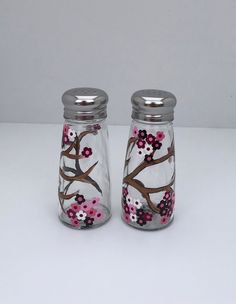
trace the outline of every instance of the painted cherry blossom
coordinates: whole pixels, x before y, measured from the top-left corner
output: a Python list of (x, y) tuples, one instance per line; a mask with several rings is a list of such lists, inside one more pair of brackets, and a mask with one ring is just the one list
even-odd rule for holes
[(132, 136), (137, 138), (138, 136), (138, 128), (136, 127), (135, 126), (132, 130)]
[(68, 134), (67, 133), (69, 141), (73, 142), (76, 136), (76, 134), (75, 130), (74, 130), (70, 128), (69, 127)]
[(87, 158), (91, 155), (92, 155), (92, 149), (88, 147), (84, 147), (83, 152), (82, 150), (82, 155)]
[(156, 137), (158, 141), (162, 141), (165, 137), (165, 136), (164, 132), (160, 131), (159, 130), (156, 134)]

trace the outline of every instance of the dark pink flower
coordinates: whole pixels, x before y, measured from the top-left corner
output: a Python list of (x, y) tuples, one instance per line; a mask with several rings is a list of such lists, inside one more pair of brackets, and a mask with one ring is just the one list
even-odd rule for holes
[(130, 222), (130, 218), (129, 214), (124, 213), (123, 216), (125, 222), (128, 223)]
[(123, 207), (124, 211), (126, 214), (130, 214), (130, 210), (128, 204), (126, 203), (124, 203)]
[(71, 218), (75, 218), (76, 216), (76, 212), (74, 210), (70, 209), (68, 209), (67, 212), (68, 217)]
[(166, 216), (162, 216), (161, 219), (160, 223), (163, 225), (167, 224), (169, 222), (169, 218)]
[(155, 150), (159, 150), (161, 148), (162, 144), (161, 142), (160, 144), (160, 142), (156, 140), (156, 142), (155, 140), (153, 144), (152, 145), (153, 149)]
[(86, 201), (81, 204), (81, 208), (82, 210), (87, 212), (90, 208), (91, 209), (92, 206), (91, 201)]
[(164, 197), (165, 200), (167, 200), (171, 199), (171, 193), (169, 192), (165, 192)]
[(71, 224), (76, 227), (79, 228), (80, 227), (80, 223), (78, 219), (76, 218), (71, 218)]
[(132, 136), (134, 137), (138, 137), (138, 132), (139, 134), (138, 129), (137, 127), (134, 127), (132, 131)]
[(139, 130), (138, 137), (142, 139), (145, 139), (147, 135), (147, 134), (146, 130)]
[(94, 219), (95, 218), (87, 217), (86, 218), (84, 221), (84, 223), (87, 225), (85, 226), (89, 226), (93, 225)]
[(71, 204), (71, 209), (75, 211), (76, 212), (80, 211), (81, 209), (80, 205), (76, 204), (78, 203), (75, 203)]
[(151, 155), (145, 155), (145, 161), (147, 162), (151, 162), (153, 160), (153, 156)]
[(123, 187), (123, 195), (125, 198), (128, 194), (128, 190), (127, 187)]
[(175, 201), (175, 194), (176, 193), (172, 192), (172, 202), (174, 205)]
[(156, 136), (157, 140), (162, 141), (165, 137), (165, 136), (164, 132), (160, 131), (159, 130), (156, 134)]
[(148, 212), (147, 211), (144, 215), (144, 219), (147, 221), (152, 221), (152, 214)]
[(95, 124), (94, 127), (95, 130), (100, 130), (101, 128), (102, 127), (98, 124)]
[(144, 148), (145, 146), (145, 141), (140, 139), (137, 141), (137, 144), (138, 148)]
[(84, 196), (80, 194), (77, 194), (75, 198), (76, 201), (80, 204), (84, 202), (85, 200)]
[(137, 224), (139, 224), (141, 226), (145, 225), (146, 223), (145, 219), (143, 218), (138, 218), (137, 220)]
[(101, 210), (97, 210), (97, 212), (95, 216), (96, 219), (100, 221), (104, 220), (105, 218), (105, 213)]
[(69, 126), (66, 124), (65, 123), (63, 130), (63, 135), (64, 135), (68, 136)]
[(87, 213), (89, 217), (94, 217), (96, 215), (97, 211), (96, 209), (92, 208), (88, 210)]
[(62, 139), (63, 143), (64, 144), (68, 144), (69, 143), (69, 139), (67, 135), (63, 135), (63, 141)]
[(136, 214), (136, 208), (133, 204), (129, 204), (128, 206), (129, 208), (129, 212), (132, 213)]
[(91, 155), (92, 155), (92, 149), (88, 147), (85, 147), (82, 152), (82, 155), (87, 158)]
[(147, 143), (149, 144), (153, 144), (155, 140), (155, 138), (152, 134), (148, 134), (146, 138)]

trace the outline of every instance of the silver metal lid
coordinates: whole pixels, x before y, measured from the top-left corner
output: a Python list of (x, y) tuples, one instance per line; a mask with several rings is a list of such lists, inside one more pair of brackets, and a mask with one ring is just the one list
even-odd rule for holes
[(132, 105), (133, 109), (132, 114), (132, 118), (135, 119), (152, 122), (156, 122), (173, 121), (174, 119), (174, 108), (176, 104), (176, 97), (171, 93), (166, 91), (150, 89), (141, 90), (134, 93), (131, 98)]
[(76, 88), (68, 90), (64, 93), (62, 97), (62, 101), (64, 105), (64, 119), (81, 120), (105, 119), (107, 116), (107, 110), (108, 96), (103, 90), (94, 88)]

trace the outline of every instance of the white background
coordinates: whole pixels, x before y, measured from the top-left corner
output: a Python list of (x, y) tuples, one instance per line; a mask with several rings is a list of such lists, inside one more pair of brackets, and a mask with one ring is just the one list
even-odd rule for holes
[(157, 88), (172, 91), (177, 97), (176, 126), (219, 127), (236, 127), (235, 115), (236, 111), (236, 88), (235, 84), (236, 72), (236, 0), (174, 0), (170, 1), (150, 0), (102, 0), (96, 1), (86, 0), (42, 0), (38, 1), (28, 0), (0, 0), (0, 121), (19, 122), (62, 122), (61, 94), (68, 88), (80, 86), (92, 86), (104, 89), (110, 95), (109, 116), (109, 124), (129, 124), (131, 111), (130, 96), (136, 89)]
[(174, 222), (168, 228), (157, 231), (141, 231), (125, 225), (120, 219), (121, 205), (120, 207), (122, 171), (129, 127), (114, 126), (109, 129), (110, 141), (112, 218), (108, 223), (96, 229), (84, 230), (76, 230), (65, 227), (57, 218), (57, 193), (59, 145), (61, 134), (61, 125), (2, 124), (0, 130), (1, 169), (0, 180), (1, 189), (0, 222), (0, 304), (63, 304), (67, 303), (126, 304), (236, 304), (235, 276), (236, 270), (235, 214), (236, 130), (214, 129), (176, 128), (175, 132), (177, 159), (176, 210)]

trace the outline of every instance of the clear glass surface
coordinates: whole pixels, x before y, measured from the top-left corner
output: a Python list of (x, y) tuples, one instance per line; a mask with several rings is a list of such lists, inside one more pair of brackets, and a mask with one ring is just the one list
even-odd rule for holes
[(108, 134), (105, 120), (88, 123), (80, 123), (69, 121), (65, 121), (62, 137), (62, 147), (60, 159), (58, 196), (59, 198), (59, 217), (61, 221), (71, 227), (79, 229), (95, 227), (101, 225), (107, 221), (111, 217), (110, 206), (110, 183), (108, 163), (107, 142)]
[(175, 202), (175, 167), (174, 144), (174, 136), (172, 123), (145, 123), (133, 120), (131, 125), (125, 161), (124, 172), (122, 195), (122, 219), (128, 224), (136, 228), (147, 230), (159, 229), (165, 227), (172, 221)]

